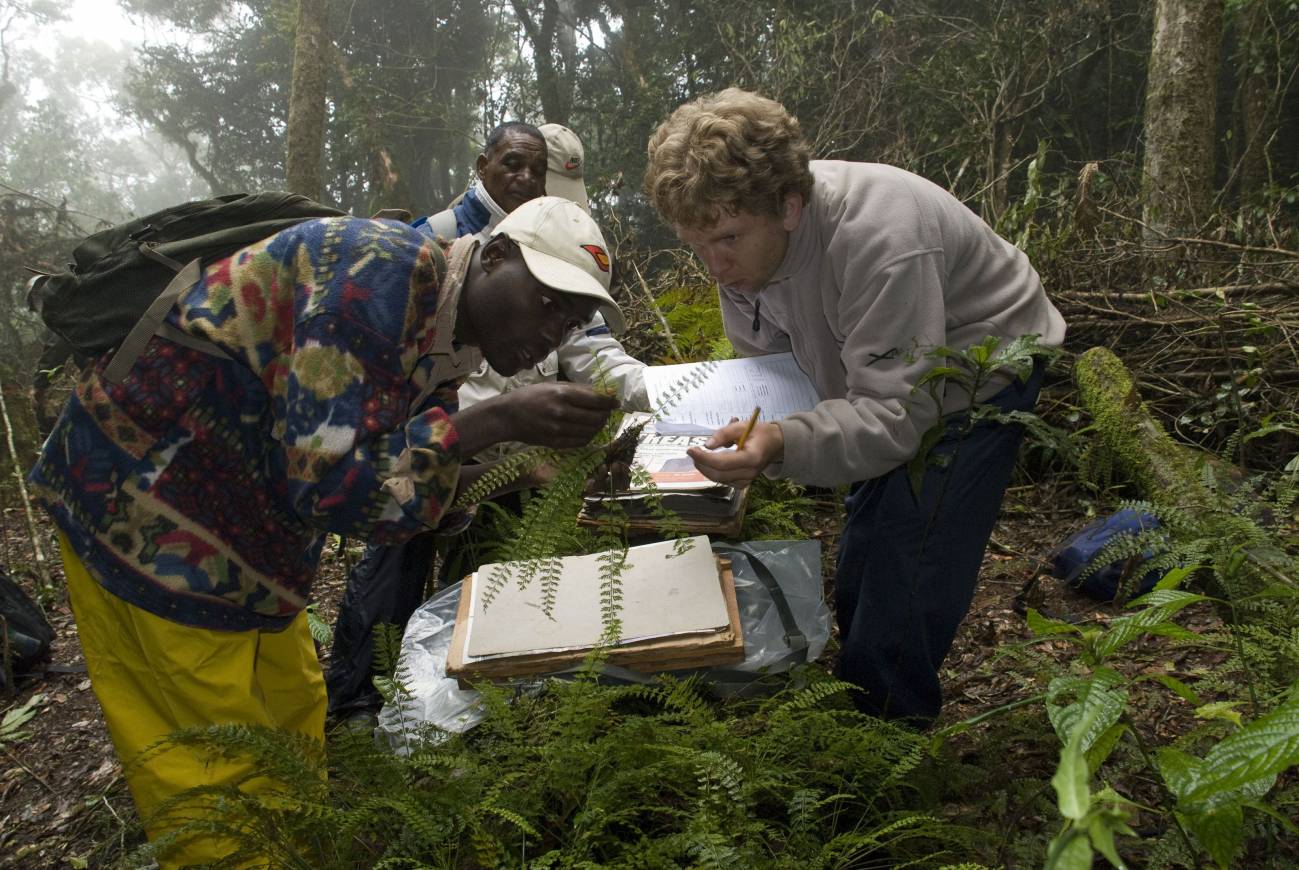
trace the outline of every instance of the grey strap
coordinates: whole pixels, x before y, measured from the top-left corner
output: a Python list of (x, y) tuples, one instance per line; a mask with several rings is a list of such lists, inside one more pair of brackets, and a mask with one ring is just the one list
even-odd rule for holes
[(792, 613), (783, 591), (769, 569), (758, 556), (743, 548), (722, 544), (714, 544), (712, 550), (717, 553), (743, 556), (752, 568), (755, 574), (771, 596), (785, 632), (784, 639), (793, 654), (797, 656), (799, 661), (806, 662), (808, 643), (806, 636), (799, 627)]
[(38, 295), (39, 290), (51, 276), (50, 273), (39, 271), (31, 267), (23, 267), (29, 272), (33, 273), (33, 277), (26, 282), (25, 289), (25, 300), (30, 310), (39, 314), (43, 305)]
[(196, 337), (165, 321), (160, 326), (156, 334), (166, 338), (173, 342), (212, 356), (228, 360), (233, 359), (219, 347), (212, 343)]
[(158, 251), (155, 243), (147, 242), (142, 242), (139, 246), (140, 253), (148, 258), (168, 267), (173, 271), (180, 272), (184, 269), (186, 265), (165, 255)]
[[(164, 333), (164, 320), (180, 294), (198, 281), (201, 275), (201, 261), (196, 259), (180, 268), (178, 273), (155, 299), (123, 340), (104, 369), (103, 377), (108, 383), (116, 385), (127, 375), (151, 339), (156, 334), (165, 334), (169, 339), (202, 352), (229, 359), (227, 355), (214, 345), (191, 336), (171, 327)], [(180, 266), (176, 262), (149, 250), (146, 245), (141, 245), (141, 252), (156, 259)]]

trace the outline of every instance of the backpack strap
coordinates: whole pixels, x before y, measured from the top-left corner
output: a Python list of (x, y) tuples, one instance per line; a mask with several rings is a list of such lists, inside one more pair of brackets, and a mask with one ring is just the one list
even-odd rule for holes
[(180, 293), (197, 283), (201, 275), (201, 264), (198, 258), (183, 266), (170, 258), (156, 252), (146, 243), (139, 246), (142, 254), (177, 269), (177, 274), (154, 300), (141, 318), (135, 324), (113, 354), (103, 373), (104, 380), (116, 386), (127, 375), (154, 335), (160, 335), (192, 349), (224, 359), (231, 358), (215, 345), (192, 336), (164, 322)]
[(408, 210), (403, 208), (384, 208), (376, 212), (371, 216), (370, 220), (392, 220), (410, 224), (414, 218), (412, 213)]
[(717, 543), (712, 546), (713, 552), (734, 556), (743, 556), (752, 568), (756, 576), (766, 589), (771, 597), (785, 632), (784, 639), (791, 651), (789, 655), (794, 661), (807, 662), (808, 640), (797, 624), (783, 591), (770, 570), (757, 555), (741, 547)]
[(43, 301), (40, 295), (40, 290), (53, 274), (30, 266), (26, 266), (23, 268), (33, 276), (25, 283), (25, 300), (30, 311), (40, 314), (43, 306)]
[(166, 266), (175, 272), (180, 272), (184, 269), (186, 264), (180, 262), (162, 253), (157, 248), (157, 244), (150, 242), (143, 242), (139, 244), (139, 252), (147, 258)]

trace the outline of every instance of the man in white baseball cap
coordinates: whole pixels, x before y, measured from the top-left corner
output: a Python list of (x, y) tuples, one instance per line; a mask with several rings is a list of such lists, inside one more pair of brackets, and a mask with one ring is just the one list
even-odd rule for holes
[(609, 290), (611, 278), (611, 260), (599, 228), (579, 203), (565, 197), (548, 195), (528, 201), (509, 214), (495, 229), (492, 236), (505, 235), (519, 245), (529, 270), (542, 283), (557, 290), (594, 298), (606, 321), (615, 333), (622, 333), (626, 323)]
[[(589, 202), (583, 181), (584, 157), (581, 142), (571, 129), (554, 123), (535, 128), (515, 122), (496, 128), (489, 138), (473, 198), (415, 224), (431, 237), (472, 236), (482, 242), (482, 262), (493, 268), (503, 252), (518, 260), (541, 286), (533, 298), (546, 298), (545, 287), (558, 292), (560, 307), (573, 298), (602, 313), (567, 331), (558, 347), (539, 357), (543, 330), (516, 332), (528, 315), (496, 309), (477, 329), (485, 351), (496, 345), (468, 374), (458, 390), (459, 411), (471, 413), (482, 404), (499, 405), (502, 399), (532, 385), (571, 387), (604, 382), (614, 389), (624, 410), (649, 411), (643, 363), (629, 354), (610, 331), (623, 332), (624, 318), (610, 295), (611, 254), (595, 222), (587, 215)], [(373, 684), (373, 629), (378, 623), (403, 626), (421, 602), (437, 542), (431, 533), (394, 545), (371, 544), (350, 572), (335, 627), (330, 669), (326, 675), (331, 715), (367, 724), (382, 702)], [(527, 160), (543, 137), (548, 157), (545, 181), (547, 196), (526, 201), (506, 215), (494, 198), (507, 199), (501, 185), (515, 173), (535, 176)], [(475, 566), (475, 551), (466, 542), (455, 537), (443, 561), (444, 576), (454, 580)], [(477, 452), (474, 462), (492, 462), (520, 449), (520, 443), (506, 441)]]
[(538, 127), (545, 138), (547, 153), (546, 195), (563, 197), (577, 203), (584, 209), (589, 211), (589, 203), (583, 175), (584, 171), (584, 151), (581, 141), (573, 131), (563, 125), (551, 123)]
[[(487, 430), (513, 430), (508, 421), (525, 415), (543, 424), (556, 406), (580, 419), (592, 418), (608, 410), (591, 406), (600, 395), (588, 389), (600, 377), (614, 386), (625, 409), (648, 410), (642, 363), (629, 355), (610, 333), (610, 323), (621, 332), (625, 319), (610, 294), (611, 262), (609, 249), (596, 223), (578, 203), (548, 195), (523, 203), (498, 223), (452, 245), (478, 244), (469, 271), (466, 303), (457, 317), (457, 335), (482, 352), (468, 364), (468, 376), (459, 389), (459, 414), (471, 416), (488, 415)], [(371, 727), (382, 700), (373, 686), (373, 634), (376, 624), (403, 626), (421, 602), (437, 539), (431, 532), (398, 544), (371, 544), (349, 574), (335, 627), (330, 669), (326, 675), (330, 713), (360, 727)], [(491, 462), (520, 448), (515, 434), (474, 453), (474, 462)], [(472, 549), (443, 562), (464, 569)], [(498, 280), (511, 274), (532, 285), (529, 293), (518, 294), (518, 281)], [(504, 415), (505, 426), (492, 419)], [(532, 404), (544, 400), (548, 409)]]

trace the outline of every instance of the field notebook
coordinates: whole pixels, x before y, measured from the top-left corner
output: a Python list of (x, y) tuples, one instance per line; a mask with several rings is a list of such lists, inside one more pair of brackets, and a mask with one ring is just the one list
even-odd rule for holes
[[(748, 420), (755, 405), (761, 409), (759, 421), (773, 422), (794, 413), (811, 410), (820, 401), (815, 387), (789, 351), (782, 353), (701, 363), (691, 363), (646, 367), (643, 375), (652, 408), (664, 408), (657, 426), (658, 434), (708, 435), (733, 419)], [(698, 378), (707, 370), (707, 375), (692, 388), (682, 391), (678, 388), (683, 382)]]
[(618, 433), (642, 425), (632, 464), (654, 483), (652, 488), (629, 481), (628, 488), (584, 496), (578, 524), (592, 526), (614, 521), (618, 513), (625, 518), (628, 530), (634, 533), (662, 531), (662, 510), (671, 511), (685, 532), (730, 537), (738, 536), (743, 521), (747, 490), (711, 481), (698, 471), (686, 451), (693, 446), (704, 446), (708, 435), (665, 435), (657, 432), (655, 421), (647, 413), (626, 413)]
[[(525, 589), (518, 588), (519, 564), (487, 564), (464, 581), (446, 672), (454, 677), (501, 679), (560, 671), (580, 662), (599, 642), (603, 634), (600, 600), (600, 553), (559, 559), (561, 579), (549, 616), (544, 612), (540, 580), (535, 577)], [(729, 562), (715, 558), (706, 536), (696, 536), (682, 555), (674, 555), (674, 542), (660, 542), (629, 548), (621, 579), (622, 639), (609, 649), (609, 662), (647, 672), (735, 663), (745, 657)], [(483, 599), (490, 578), (503, 572), (508, 578), (489, 603)]]

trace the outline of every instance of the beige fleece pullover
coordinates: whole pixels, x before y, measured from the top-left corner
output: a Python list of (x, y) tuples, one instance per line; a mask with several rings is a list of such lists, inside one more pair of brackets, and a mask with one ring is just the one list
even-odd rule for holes
[[(822, 400), (812, 411), (792, 415), (779, 422), (784, 438), (784, 460), (766, 473), (814, 485), (836, 485), (880, 476), (912, 458), (923, 434), (939, 417), (927, 390), (912, 391), (922, 374), (936, 363), (923, 355), (940, 344), (964, 349), (992, 334), (1007, 339), (1035, 333), (1046, 346), (1059, 346), (1065, 334), (1064, 320), (1047, 298), (1038, 276), (1024, 253), (1003, 239), (948, 192), (917, 175), (883, 164), (813, 161), (814, 189), (774, 278), (754, 295), (721, 288), (720, 298), (726, 332), (739, 353), (746, 356), (790, 350), (815, 385)], [(969, 407), (970, 399), (957, 386), (945, 391), (943, 414)], [(1010, 383), (1007, 376), (990, 383), (977, 399), (984, 400)], [(755, 298), (758, 302), (759, 328), (755, 333)]]

